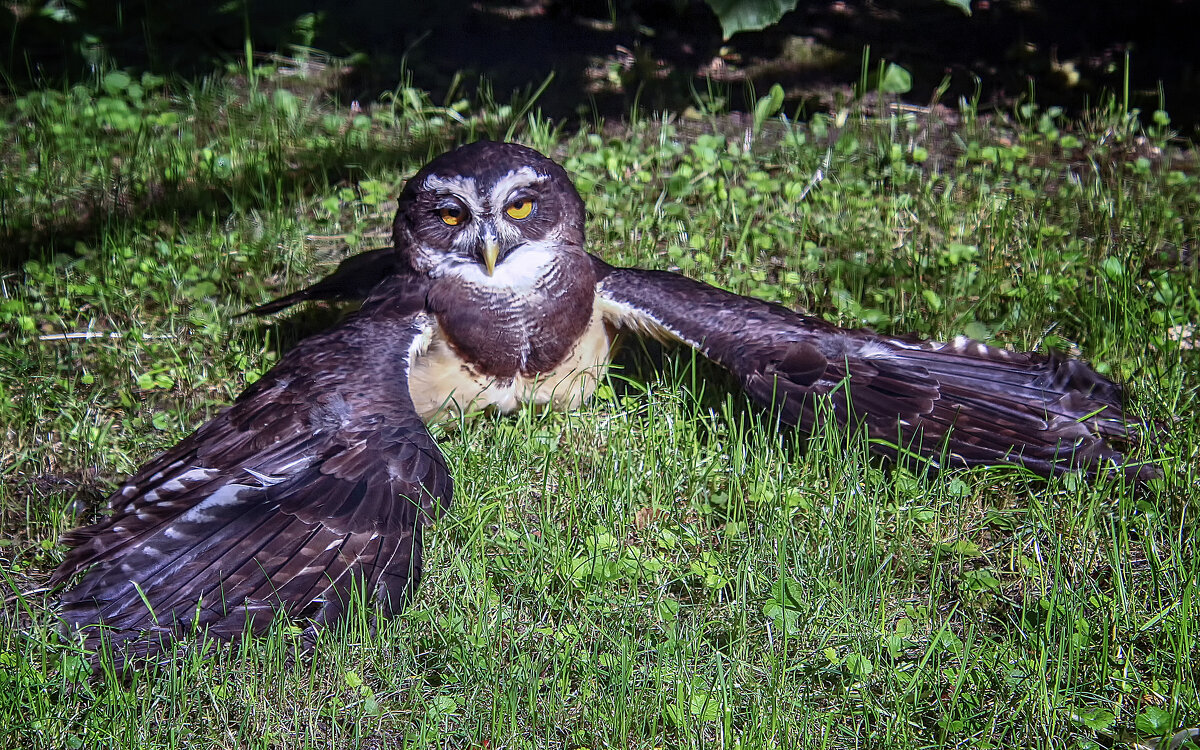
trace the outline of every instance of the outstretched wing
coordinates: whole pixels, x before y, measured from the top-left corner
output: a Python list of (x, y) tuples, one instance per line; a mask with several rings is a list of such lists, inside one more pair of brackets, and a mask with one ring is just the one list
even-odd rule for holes
[(1016, 461), (1045, 476), (1076, 468), (1124, 467), (1131, 476), (1144, 479), (1157, 474), (1151, 466), (1132, 466), (1110, 441), (1130, 438), (1119, 388), (1081, 362), (1059, 356), (1007, 351), (964, 338), (945, 343), (886, 337), (864, 330), (846, 330), (776, 305), (726, 292), (669, 272), (612, 268), (596, 258), (598, 302), (607, 321), (637, 332), (689, 345), (733, 372), (754, 401), (777, 410), (782, 420), (809, 432), (829, 415), (839, 428), (865, 428), (873, 450), (892, 457), (917, 454), (937, 465), (984, 465)]
[(343, 260), (331, 274), (309, 286), (251, 309), (241, 314), (265, 315), (279, 311), (308, 300), (364, 300), (382, 280), (398, 273), (400, 269), (397, 251), (391, 246), (358, 253)]
[(53, 576), (56, 583), (83, 577), (62, 597), (64, 618), (77, 627), (103, 625), (84, 631), (90, 642), (108, 638), (122, 658), (153, 652), (175, 636), (200, 628), (224, 638), (265, 628), (279, 611), (323, 625), (338, 619), (356, 589), (390, 612), (398, 611), (419, 582), (422, 561), (421, 528), (448, 508), (453, 486), (442, 455), (413, 408), (406, 379), (410, 364), (428, 339), (431, 323), (423, 311), (424, 291), (421, 281), (395, 275), (380, 286), (359, 312), (331, 330), (303, 341), (228, 408), (172, 449), (145, 466), (110, 498), (113, 513), (100, 523), (69, 535), (73, 549)]

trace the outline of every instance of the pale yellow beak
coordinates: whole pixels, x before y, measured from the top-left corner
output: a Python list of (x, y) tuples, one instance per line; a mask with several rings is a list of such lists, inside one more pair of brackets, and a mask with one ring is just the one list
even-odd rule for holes
[(489, 277), (494, 275), (495, 266), (500, 252), (500, 247), (495, 239), (489, 237), (484, 240), (483, 257), (486, 271)]

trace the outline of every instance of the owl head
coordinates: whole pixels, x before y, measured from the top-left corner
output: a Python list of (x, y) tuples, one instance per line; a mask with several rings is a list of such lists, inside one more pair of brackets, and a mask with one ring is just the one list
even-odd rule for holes
[(517, 144), (480, 141), (453, 150), (433, 160), (408, 181), (400, 197), (393, 232), (396, 251), (416, 270), (436, 278), (456, 275), (471, 283), (492, 286), (517, 286), (535, 280), (562, 251), (584, 253), (584, 205), (564, 168), (532, 149)]

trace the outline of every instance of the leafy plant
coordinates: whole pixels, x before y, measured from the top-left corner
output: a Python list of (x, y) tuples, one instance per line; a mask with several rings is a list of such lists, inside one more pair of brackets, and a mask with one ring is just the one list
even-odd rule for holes
[[(767, 28), (779, 22), (785, 14), (795, 9), (797, 5), (797, 0), (705, 0), (708, 5), (716, 15), (721, 25), (724, 38), (728, 39), (738, 32), (745, 31), (755, 31)], [(969, 15), (971, 11), (970, 0), (942, 0)]]

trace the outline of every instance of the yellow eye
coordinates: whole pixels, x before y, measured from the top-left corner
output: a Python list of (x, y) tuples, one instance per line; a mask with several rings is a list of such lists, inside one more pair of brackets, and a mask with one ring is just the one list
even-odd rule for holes
[(438, 214), (441, 219), (446, 225), (453, 226), (457, 226), (465, 220), (466, 212), (462, 207), (455, 205), (439, 208)]
[(534, 205), (534, 201), (530, 199), (519, 199), (509, 204), (506, 209), (507, 215), (513, 219), (519, 220), (527, 218), (532, 212)]

